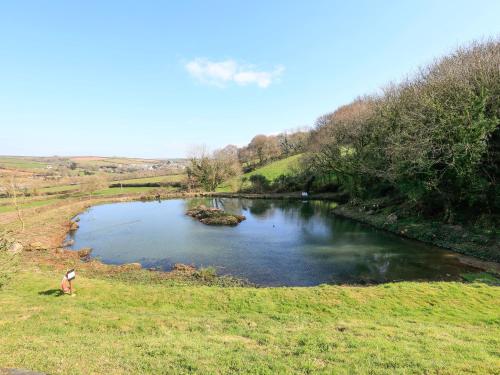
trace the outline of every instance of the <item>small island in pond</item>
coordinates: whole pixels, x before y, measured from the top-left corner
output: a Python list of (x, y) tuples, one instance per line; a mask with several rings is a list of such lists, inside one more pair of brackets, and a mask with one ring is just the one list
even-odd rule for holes
[(230, 214), (221, 209), (217, 208), (209, 208), (204, 205), (200, 205), (188, 210), (186, 213), (187, 215), (197, 219), (202, 223), (208, 225), (220, 225), (235, 226), (242, 222), (246, 217), (242, 215), (238, 215)]

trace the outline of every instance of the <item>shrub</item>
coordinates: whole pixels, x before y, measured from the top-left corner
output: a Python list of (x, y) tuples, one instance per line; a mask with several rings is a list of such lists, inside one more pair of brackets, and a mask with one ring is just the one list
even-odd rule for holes
[(260, 174), (254, 174), (249, 177), (249, 181), (251, 182), (252, 186), (252, 191), (255, 192), (260, 193), (265, 192), (270, 190), (270, 181), (264, 176)]
[(290, 175), (286, 175), (282, 174), (275, 179), (271, 185), (271, 189), (276, 192), (282, 192), (299, 191), (304, 190), (304, 186), (306, 185), (303, 174)]
[(194, 273), (195, 277), (196, 277), (205, 281), (213, 280), (217, 277), (217, 273), (215, 268), (210, 266), (208, 267), (200, 268)]
[(1, 234), (0, 232), (0, 290), (8, 284), (12, 277), (15, 273), (19, 264), (18, 256), (7, 251), (12, 244), (12, 242), (6, 233)]

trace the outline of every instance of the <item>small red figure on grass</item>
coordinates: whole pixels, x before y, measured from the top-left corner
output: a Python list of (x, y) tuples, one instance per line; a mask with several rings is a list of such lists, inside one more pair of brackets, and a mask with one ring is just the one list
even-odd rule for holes
[(76, 276), (75, 269), (70, 269), (72, 270), (67, 271), (63, 278), (61, 282), (61, 290), (62, 290), (64, 294), (74, 295), (73, 293), (72, 284), (72, 280), (74, 280)]

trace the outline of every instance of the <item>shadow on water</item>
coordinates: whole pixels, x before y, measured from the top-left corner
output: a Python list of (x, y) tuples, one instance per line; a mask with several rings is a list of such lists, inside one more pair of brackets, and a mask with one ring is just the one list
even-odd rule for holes
[(59, 289), (48, 289), (50, 290), (40, 291), (38, 294), (40, 295), (57, 297), (62, 296), (65, 294)]

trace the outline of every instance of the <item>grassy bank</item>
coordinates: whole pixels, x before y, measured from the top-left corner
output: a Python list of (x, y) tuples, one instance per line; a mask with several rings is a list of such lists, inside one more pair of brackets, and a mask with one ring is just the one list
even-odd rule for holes
[(194, 286), (154, 286), (80, 277), (76, 282), (77, 296), (59, 296), (57, 289), (60, 275), (38, 268), (19, 273), (0, 294), (0, 327), (0, 366), (28, 368), (51, 373), (258, 373), (433, 373), (448, 374), (471, 373), (491, 373), (499, 368), (500, 326), (500, 289), (483, 284), (435, 283), (410, 283), (388, 284), (375, 287), (345, 287), (323, 286), (311, 288), (229, 288)]
[(479, 258), (487, 261), (500, 262), (500, 232), (494, 229), (477, 226), (448, 225), (440, 221), (426, 219), (416, 216), (399, 216), (394, 212), (398, 212), (398, 206), (391, 206), (380, 209), (374, 209), (372, 205), (367, 203), (355, 205), (341, 205), (334, 209), (335, 214), (362, 222), (398, 235), (436, 245), (462, 254)]
[[(500, 367), (500, 287), (477, 282), (469, 283), (394, 283), (368, 287), (344, 286), (321, 286), (309, 288), (277, 288), (223, 287), (216, 283), (211, 286), (147, 271), (114, 272), (118, 267), (101, 265), (97, 262), (83, 263), (77, 258), (68, 258), (54, 249), (21, 253), (17, 268), (9, 271), (10, 281), (0, 292), (0, 367), (27, 368), (53, 374), (124, 373), (254, 373), (265, 374), (288, 373), (333, 373), (490, 374)], [(72, 198), (26, 212), (26, 230), (21, 234), (14, 213), (3, 213), (4, 226), (15, 231), (13, 235), (24, 244), (37, 241), (48, 247), (60, 245), (68, 228), (68, 220), (90, 204), (137, 199), (136, 194), (126, 197), (96, 196), (92, 200)], [(64, 269), (77, 266), (76, 297), (61, 296), (57, 290)], [(469, 275), (465, 279), (474, 280), (477, 276)]]

